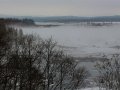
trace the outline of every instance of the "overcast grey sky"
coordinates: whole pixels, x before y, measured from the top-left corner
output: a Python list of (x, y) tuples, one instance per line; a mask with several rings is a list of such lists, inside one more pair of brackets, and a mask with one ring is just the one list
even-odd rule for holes
[(31, 15), (38, 16), (65, 16), (69, 15), (76, 16), (101, 16), (120, 15), (120, 0), (0, 0), (0, 14), (15, 15), (26, 15), (33, 16)]

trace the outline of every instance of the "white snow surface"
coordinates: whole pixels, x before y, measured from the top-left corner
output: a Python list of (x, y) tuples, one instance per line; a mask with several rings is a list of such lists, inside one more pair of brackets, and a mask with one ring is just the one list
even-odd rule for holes
[(67, 47), (69, 47), (69, 51), (68, 52), (73, 55), (78, 57), (83, 56), (94, 55), (98, 56), (103, 54), (111, 54), (120, 53), (120, 49), (119, 48), (115, 48), (116, 46), (120, 46), (120, 24), (115, 24), (108, 26), (87, 26), (76, 24), (65, 24), (65, 25), (54, 27), (46, 27), (48, 28), (40, 27), (35, 27), (31, 28), (31, 27), (22, 28), (24, 33), (31, 33), (41, 35), (39, 36), (46, 39), (51, 37), (56, 41), (57, 41), (59, 45)]

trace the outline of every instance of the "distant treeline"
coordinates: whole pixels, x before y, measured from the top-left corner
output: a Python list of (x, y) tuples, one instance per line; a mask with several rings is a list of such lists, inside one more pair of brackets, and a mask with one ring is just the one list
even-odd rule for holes
[(34, 25), (34, 21), (31, 19), (22, 19), (10, 18), (0, 18), (0, 24), (8, 24), (6, 25), (12, 24), (25, 25)]
[(66, 23), (70, 23), (74, 22), (72, 23), (76, 22), (74, 23), (85, 22), (120, 22), (120, 16), (118, 15), (114, 16), (108, 16), (94, 17), (86, 17), (72, 16), (58, 16), (44, 17), (37, 17), (27, 16), (19, 17), (15, 16), (17, 17), (4, 18), (0, 18), (0, 23), (4, 23), (7, 24), (5, 23), (10, 24), (18, 24), (27, 25), (25, 24), (29, 25), (33, 25), (35, 21), (36, 22), (55, 22)]
[(120, 16), (109, 16), (95, 17), (85, 17), (71, 16), (57, 16), (55, 17), (31, 17), (31, 19), (35, 20), (33, 21), (42, 22), (56, 22), (65, 23), (78, 22), (120, 22)]

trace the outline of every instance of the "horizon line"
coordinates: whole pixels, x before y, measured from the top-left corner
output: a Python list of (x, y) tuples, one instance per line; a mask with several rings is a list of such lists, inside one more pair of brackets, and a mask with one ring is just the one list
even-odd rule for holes
[(108, 16), (106, 17), (113, 16), (120, 16), (120, 15), (115, 14), (117, 15), (105, 15), (91, 16), (87, 16), (73, 15), (47, 15), (49, 16), (45, 15), (12, 15), (8, 14), (10, 15), (6, 14), (0, 14), (1, 17), (5, 17), (3, 16), (8, 17), (69, 17), (67, 16), (71, 17), (69, 16), (74, 17), (104, 17)]

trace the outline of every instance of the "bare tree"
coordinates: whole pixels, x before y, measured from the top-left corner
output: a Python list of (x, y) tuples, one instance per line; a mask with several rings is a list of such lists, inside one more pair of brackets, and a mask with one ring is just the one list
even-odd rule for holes
[(105, 90), (111, 90), (109, 89), (115, 90), (119, 90), (120, 88), (120, 60), (119, 55), (113, 55), (112, 58), (106, 61), (107, 60), (98, 63), (96, 66), (99, 73), (99, 74), (96, 80), (99, 86), (102, 87), (107, 89)]
[[(49, 39), (44, 41), (43, 44), (44, 48), (43, 52), (44, 51), (42, 63), (43, 65), (43, 72), (45, 79), (45, 88), (43, 89), (48, 90), (60, 90), (69, 89), (71, 88), (72, 90), (77, 88), (78, 87), (83, 84), (82, 82), (84, 81), (87, 76), (87, 72), (85, 68), (84, 69), (82, 68), (77, 69), (77, 64), (74, 58), (69, 55), (66, 55), (63, 50), (59, 49), (56, 43), (57, 42), (54, 42), (51, 38)], [(76, 79), (78, 79), (78, 81), (74, 79), (78, 78)], [(74, 85), (72, 88), (71, 86), (74, 84)], [(80, 77), (77, 78), (77, 76), (78, 76)]]
[(0, 89), (5, 90), (60, 90), (69, 89), (73, 90), (76, 89), (82, 85), (86, 77), (87, 73), (86, 69), (82, 68), (77, 69), (77, 63), (74, 58), (69, 55), (68, 55), (62, 50), (58, 47), (57, 43), (52, 40), (52, 38), (45, 40), (43, 40), (37, 36), (30, 34), (32, 35), (24, 35), (22, 31), (23, 30), (16, 30), (12, 28), (6, 27), (0, 27), (3, 31), (0, 31), (0, 80), (1, 78), (0, 85)]

